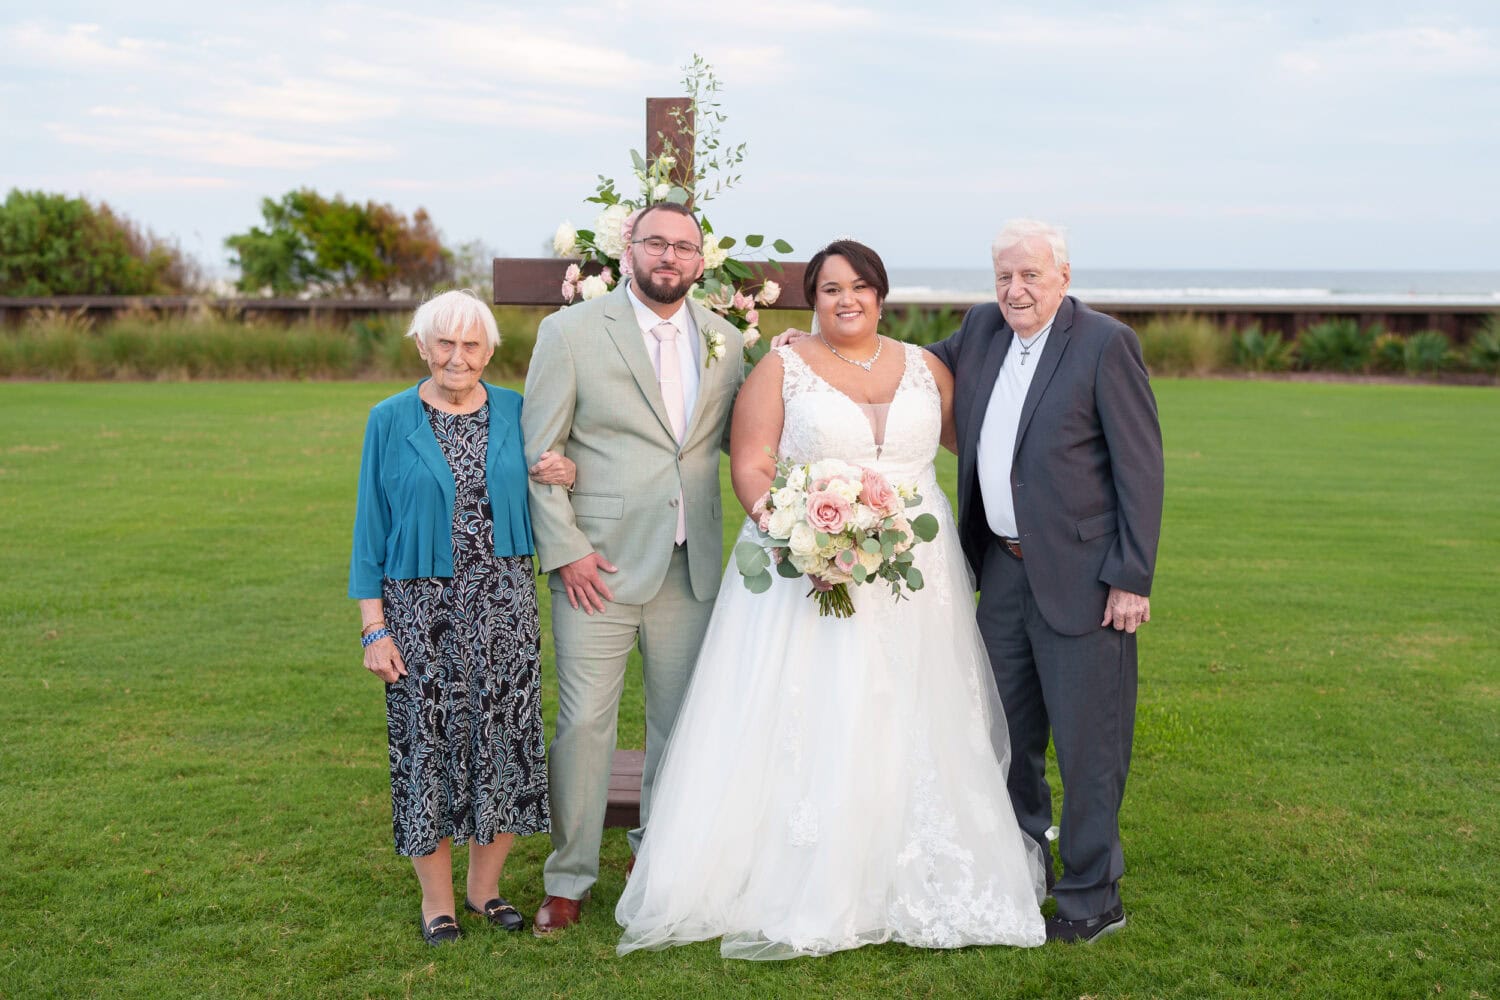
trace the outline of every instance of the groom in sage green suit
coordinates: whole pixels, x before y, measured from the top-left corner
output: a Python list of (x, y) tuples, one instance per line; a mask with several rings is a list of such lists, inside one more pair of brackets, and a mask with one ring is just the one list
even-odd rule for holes
[(549, 573), (559, 692), (558, 721), (549, 757), (553, 851), (544, 868), (546, 898), (536, 915), (534, 931), (542, 935), (577, 923), (582, 900), (595, 881), (627, 654), (638, 644), (642, 655), (646, 702), (647, 744), (641, 799), (641, 827), (629, 832), (632, 851), (638, 848), (649, 814), (653, 781), (710, 618), (721, 575), (723, 534), (719, 463), (735, 396), (743, 378), (738, 331), (685, 294), (703, 273), (702, 231), (689, 209), (663, 202), (640, 212), (626, 249), (633, 276), (610, 293), (559, 311), (541, 322), (528, 374), (522, 420), (528, 457), (555, 450), (578, 465), (574, 490), (531, 483), (529, 500), (541, 570)]

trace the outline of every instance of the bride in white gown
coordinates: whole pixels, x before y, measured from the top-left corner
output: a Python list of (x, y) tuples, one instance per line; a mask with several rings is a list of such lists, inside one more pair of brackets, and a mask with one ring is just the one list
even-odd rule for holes
[[(1044, 943), (1042, 863), (1015, 820), (1006, 788), (1008, 745), (1005, 722), (974, 616), (973, 592), (948, 502), (937, 485), (932, 465), (951, 396), (951, 374), (927, 352), (875, 336), (888, 279), (877, 255), (857, 242), (837, 240), (809, 263), (809, 289), (822, 334), (768, 355), (747, 379), (734, 416), (732, 468), (736, 492), (748, 509), (774, 475), (769, 449), (798, 463), (833, 457), (880, 470), (891, 482), (916, 481), (924, 510), (939, 518), (939, 536), (914, 550), (926, 586), (899, 603), (882, 582), (850, 587), (856, 612), (851, 618), (820, 617), (806, 580), (772, 576), (772, 588), (759, 596), (748, 591), (731, 564), (655, 786), (648, 829), (615, 915), (624, 929), (619, 953), (721, 937), (724, 957), (769, 960), (827, 953), (892, 940), (934, 949), (986, 944), (1033, 946)], [(748, 519), (740, 539), (756, 537)]]

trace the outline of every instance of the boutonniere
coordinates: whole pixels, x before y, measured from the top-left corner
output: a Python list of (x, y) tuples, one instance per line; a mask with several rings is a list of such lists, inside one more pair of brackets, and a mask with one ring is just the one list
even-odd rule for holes
[(705, 335), (705, 369), (710, 368), (715, 361), (723, 357), (726, 351), (725, 338), (718, 332), (710, 330)]

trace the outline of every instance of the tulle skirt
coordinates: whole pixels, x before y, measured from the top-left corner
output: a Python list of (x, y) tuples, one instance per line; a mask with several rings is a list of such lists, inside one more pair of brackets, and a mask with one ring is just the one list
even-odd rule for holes
[(753, 595), (730, 564), (696, 669), (660, 770), (644, 842), (615, 914), (624, 931), (619, 953), (721, 937), (724, 957), (769, 960), (822, 954), (890, 940), (930, 949), (997, 944), (1035, 947), (1046, 940), (1039, 905), (1044, 893), (1040, 854), (1018, 828), (1006, 790), (1009, 739), (974, 616), (973, 592), (946, 503), (932, 505), (943, 523), (938, 538), (917, 550), (927, 585), (908, 600), (896, 602), (884, 583), (851, 588), (857, 613), (847, 619), (819, 616), (805, 581), (776, 578), (769, 592)]

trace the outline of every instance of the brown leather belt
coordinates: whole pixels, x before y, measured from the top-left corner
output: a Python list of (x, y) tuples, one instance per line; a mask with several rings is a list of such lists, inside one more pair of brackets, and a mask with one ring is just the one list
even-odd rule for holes
[(1023, 559), (1022, 549), (1018, 540), (996, 536), (998, 542), (1003, 549), (1009, 554), (1019, 560)]

